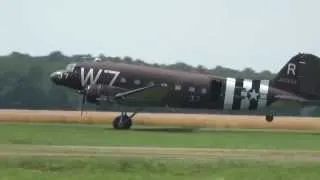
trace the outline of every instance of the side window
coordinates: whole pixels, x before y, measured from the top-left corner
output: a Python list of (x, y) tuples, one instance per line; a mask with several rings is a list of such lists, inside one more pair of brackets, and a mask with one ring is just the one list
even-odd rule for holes
[(80, 67), (75, 67), (73, 70), (73, 74), (77, 77), (80, 77)]
[(180, 84), (176, 84), (175, 87), (175, 89), (176, 91), (180, 91), (182, 88)]
[(70, 65), (69, 63), (66, 67), (66, 71), (69, 72), (73, 72), (76, 65), (75, 63), (71, 63)]
[(195, 91), (195, 87), (190, 86), (188, 90), (190, 92), (194, 93)]
[(201, 94), (206, 94), (207, 93), (207, 89), (205, 88), (201, 88)]

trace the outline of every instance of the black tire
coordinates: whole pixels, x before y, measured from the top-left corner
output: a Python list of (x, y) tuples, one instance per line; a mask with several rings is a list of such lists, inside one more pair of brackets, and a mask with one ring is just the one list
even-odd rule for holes
[(132, 121), (130, 117), (126, 115), (122, 117), (122, 123), (121, 120), (121, 116), (118, 116), (114, 119), (112, 125), (113, 123), (113, 128), (116, 129), (130, 129), (130, 128), (132, 125)]
[(272, 122), (274, 118), (275, 117), (271, 114), (267, 114), (269, 115), (266, 115), (266, 121), (268, 122)]

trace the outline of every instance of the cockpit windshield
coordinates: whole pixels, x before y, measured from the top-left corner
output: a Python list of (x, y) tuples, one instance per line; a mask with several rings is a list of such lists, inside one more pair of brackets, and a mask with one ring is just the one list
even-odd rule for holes
[(73, 72), (74, 69), (76, 65), (76, 63), (71, 63), (67, 65), (65, 69), (67, 72)]

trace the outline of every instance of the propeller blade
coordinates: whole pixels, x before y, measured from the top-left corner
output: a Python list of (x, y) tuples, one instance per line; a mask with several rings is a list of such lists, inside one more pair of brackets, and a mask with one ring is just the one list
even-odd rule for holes
[(81, 102), (81, 110), (80, 108), (81, 114), (80, 113), (81, 121), (83, 116), (83, 112), (85, 101), (85, 94), (83, 94)]
[(87, 91), (86, 93), (87, 89), (88, 88), (85, 88), (79, 92), (83, 95), (82, 96), (80, 108), (80, 118), (82, 121), (83, 116), (84, 106), (86, 102), (86, 97)]

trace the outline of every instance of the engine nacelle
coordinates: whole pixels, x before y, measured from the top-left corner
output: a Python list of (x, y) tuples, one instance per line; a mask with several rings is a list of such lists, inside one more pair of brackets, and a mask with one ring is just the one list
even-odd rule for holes
[(86, 94), (86, 101), (92, 103), (96, 103), (99, 101), (97, 100), (101, 95), (100, 89), (102, 88), (96, 85), (91, 85), (87, 87)]

